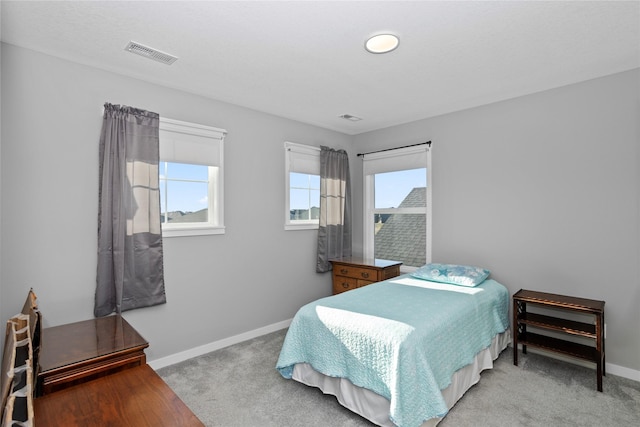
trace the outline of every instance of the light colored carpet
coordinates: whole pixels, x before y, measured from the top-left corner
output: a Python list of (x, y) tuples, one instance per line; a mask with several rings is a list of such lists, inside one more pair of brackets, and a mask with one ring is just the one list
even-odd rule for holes
[[(342, 427), (373, 426), (368, 421), (342, 407), (333, 396), (323, 394), (318, 390), (281, 377), (275, 367), (286, 329), (235, 345), (158, 370), (159, 374), (203, 422), (206, 426), (237, 427), (268, 427), (321, 426)], [(595, 371), (590, 369), (534, 354), (520, 355), (519, 366), (513, 366), (512, 349), (508, 347), (496, 361), (493, 370), (483, 371), (480, 382), (469, 390), (439, 425), (443, 427), (492, 426), (542, 426), (619, 427), (640, 425), (640, 383), (608, 374), (603, 380), (604, 394), (595, 390)]]

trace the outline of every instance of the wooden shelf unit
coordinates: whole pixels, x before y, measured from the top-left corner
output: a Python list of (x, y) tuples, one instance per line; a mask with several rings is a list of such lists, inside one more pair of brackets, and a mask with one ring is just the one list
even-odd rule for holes
[[(604, 315), (604, 301), (594, 300), (520, 289), (513, 297), (513, 317), (514, 365), (518, 366), (518, 342), (521, 346), (524, 355), (528, 345), (596, 363), (597, 385), (597, 390), (602, 392), (602, 377), (605, 373)], [(594, 324), (560, 318), (526, 311), (529, 304), (543, 308), (550, 308), (594, 316)], [(536, 329), (571, 335), (593, 340), (594, 345), (587, 345), (528, 331), (528, 326)]]

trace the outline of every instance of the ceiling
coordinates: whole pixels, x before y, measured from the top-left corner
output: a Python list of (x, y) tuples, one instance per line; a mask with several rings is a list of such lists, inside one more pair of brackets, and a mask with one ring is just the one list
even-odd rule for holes
[[(368, 1), (194, 1), (127, 1), (1, 1), (1, 41), (136, 78), (352, 135), (502, 100), (640, 67), (640, 2), (596, 1), (504, 2)], [(400, 46), (389, 54), (370, 54), (363, 49), (366, 38), (380, 32), (392, 32), (400, 37)], [(173, 65), (165, 65), (123, 50), (131, 39), (179, 57)], [(345, 113), (359, 117), (363, 120), (354, 122), (337, 117)]]

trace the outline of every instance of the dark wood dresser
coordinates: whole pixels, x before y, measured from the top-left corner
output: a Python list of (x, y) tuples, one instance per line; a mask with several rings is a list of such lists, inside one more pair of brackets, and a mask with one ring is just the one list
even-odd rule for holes
[(42, 329), (39, 369), (37, 378), (36, 395), (40, 396), (97, 378), (147, 363), (144, 351), (150, 344), (120, 315), (114, 315)]
[(41, 334), (40, 367), (37, 379), (37, 389), (39, 396), (33, 400), (34, 422), (39, 427), (101, 427), (105, 426), (166, 427), (200, 427), (205, 426), (147, 363), (144, 351), (150, 344), (120, 315), (114, 315), (43, 329)]
[(154, 371), (148, 364), (139, 366), (109, 375), (37, 398), (34, 402), (35, 419), (37, 427), (93, 427), (116, 426), (155, 427), (200, 427), (204, 425)]
[(159, 427), (201, 427), (205, 426), (146, 362), (145, 349), (150, 345), (120, 314), (42, 329), (42, 315), (38, 308), (35, 293), (30, 290), (22, 312), (7, 321), (7, 337), (3, 350), (2, 379), (3, 403), (1, 424), (46, 427), (102, 427), (106, 426)]

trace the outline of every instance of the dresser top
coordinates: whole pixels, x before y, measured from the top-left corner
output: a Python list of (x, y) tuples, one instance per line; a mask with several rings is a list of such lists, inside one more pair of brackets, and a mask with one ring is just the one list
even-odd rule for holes
[(109, 425), (127, 426), (188, 427), (203, 427), (205, 426), (149, 365), (146, 364), (109, 375), (35, 399), (33, 405), (38, 427), (61, 427), (74, 426), (97, 427)]
[(368, 258), (356, 257), (344, 257), (330, 260), (331, 263), (342, 264), (355, 265), (371, 267), (382, 268), (386, 268), (391, 266), (400, 265), (402, 264), (402, 262), (390, 260)]

